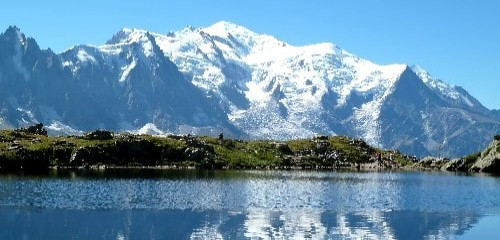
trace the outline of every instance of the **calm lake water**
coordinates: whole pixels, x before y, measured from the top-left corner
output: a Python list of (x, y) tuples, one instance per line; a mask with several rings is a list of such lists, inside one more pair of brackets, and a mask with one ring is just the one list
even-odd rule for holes
[(0, 174), (0, 239), (309, 239), (500, 239), (500, 178), (482, 175), (469, 176), (440, 173), (412, 172), (367, 172), (295, 171), (207, 171), (185, 170), (133, 170), (57, 171), (53, 170), (42, 175)]

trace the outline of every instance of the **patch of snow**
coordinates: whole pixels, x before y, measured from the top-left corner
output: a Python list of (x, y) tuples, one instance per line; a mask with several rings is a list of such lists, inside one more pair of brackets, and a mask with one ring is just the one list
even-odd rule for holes
[(80, 49), (76, 55), (79, 61), (83, 63), (88, 62), (95, 63), (97, 62), (95, 58), (91, 55), (87, 53), (84, 49)]
[(127, 80), (128, 76), (129, 75), (131, 70), (136, 66), (136, 62), (135, 57), (130, 64), (125, 66), (121, 67), (122, 72), (120, 77), (119, 82), (125, 82), (123, 81)]
[(22, 119), (23, 122), (28, 124), (29, 123), (38, 122), (34, 115), (31, 111), (32, 110), (28, 110), (24, 109), (18, 107), (16, 110), (20, 112), (21, 112), (28, 117), (28, 120), (27, 120), (23, 118)]
[(134, 134), (138, 134), (143, 135), (141, 134), (154, 135), (164, 135), (165, 133), (158, 128), (155, 124), (151, 123), (147, 123), (141, 128), (136, 130), (130, 131), (130, 132)]
[(153, 46), (149, 38), (148, 37), (149, 32), (148, 31), (132, 28), (134, 29), (127, 28), (123, 28), (119, 34), (120, 36), (117, 43), (115, 43), (104, 45), (107, 46), (126, 46), (130, 45), (134, 43), (138, 43), (141, 47), (143, 51), (144, 56), (146, 57), (150, 57), (154, 55), (153, 52)]
[(50, 124), (50, 125), (45, 127), (50, 135), (73, 135), (75, 136), (82, 135), (84, 132), (73, 128), (62, 123), (58, 121), (55, 121)]
[[(424, 69), (418, 65), (414, 65), (410, 67), (423, 81), (428, 87), (437, 91), (445, 96), (456, 100), (460, 98), (461, 94), (457, 91), (453, 85), (446, 83), (438, 79), (432, 77), (430, 73), (429, 73)], [(472, 104), (469, 100), (467, 104)], [(472, 106), (474, 105), (469, 105)]]

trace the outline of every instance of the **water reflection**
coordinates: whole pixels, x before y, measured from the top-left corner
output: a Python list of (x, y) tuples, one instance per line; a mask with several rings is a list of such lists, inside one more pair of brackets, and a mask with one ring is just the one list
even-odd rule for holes
[(482, 213), (499, 212), (500, 200), (500, 179), (489, 177), (472, 177), (419, 173), (356, 173), (281, 171), (259, 172), (241, 172), (237, 171), (217, 172), (205, 172), (187, 171), (184, 179), (179, 171), (155, 171), (153, 176), (123, 178), (109, 177), (96, 178), (95, 173), (52, 177), (40, 177), (0, 176), (0, 206), (29, 206), (43, 208), (86, 209), (145, 209), (224, 210), (245, 211), (249, 209), (282, 210), (305, 209), (315, 211), (331, 210), (348, 212), (357, 211), (423, 210), (428, 211), (476, 211)]
[(38, 175), (0, 174), (0, 239), (230, 239), (360, 239), (445, 239), (463, 235), (473, 239), (479, 236), (477, 231), (473, 231), (485, 214), (493, 214), (488, 221), (500, 224), (500, 178), (459, 176), (444, 174), (389, 172), (375, 173), (315, 171), (200, 171), (168, 170), (130, 170), (119, 169), (107, 171), (53, 171)]
[(104, 211), (94, 210), (89, 211), (56, 209), (1, 209), (0, 220), (0, 235), (2, 239), (173, 239), (240, 239), (244, 238), (255, 239), (409, 239), (447, 239), (462, 235), (480, 220), (481, 216), (473, 213), (459, 212), (431, 212), (409, 211), (374, 212), (360, 212), (344, 213), (328, 211), (321, 212), (309, 211), (267, 211), (259, 210), (244, 212), (214, 211), (194, 211), (172, 210), (153, 211), (143, 210), (108, 210)]
[(306, 238), (311, 239), (322, 239), (326, 237), (327, 230), (324, 224), (321, 220), (321, 214), (317, 212), (311, 211), (278, 212), (258, 211), (248, 211), (244, 224), (245, 230), (245, 237), (256, 239), (266, 239), (270, 238), (275, 239), (302, 239)]

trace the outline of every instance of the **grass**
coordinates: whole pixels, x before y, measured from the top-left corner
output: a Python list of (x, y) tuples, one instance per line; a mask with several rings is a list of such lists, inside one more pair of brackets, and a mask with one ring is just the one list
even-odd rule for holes
[[(284, 141), (254, 140), (247, 141), (228, 139), (221, 142), (216, 138), (203, 136), (198, 137), (176, 136), (164, 137), (145, 135), (116, 134), (109, 139), (101, 140), (95, 140), (84, 137), (67, 136), (53, 137), (31, 134), (23, 132), (0, 130), (0, 167), (16, 166), (21, 167), (30, 165), (38, 167), (45, 166), (86, 166), (96, 164), (101, 164), (113, 166), (142, 166), (161, 165), (192, 166), (202, 168), (236, 168), (299, 167), (331, 167), (337, 164), (366, 163), (379, 152), (387, 159), (390, 153), (369, 146), (363, 141), (342, 136)], [(402, 154), (392, 153), (394, 159), (402, 165), (409, 164), (408, 160)], [(70, 161), (75, 153), (79, 153), (78, 161)], [(9, 149), (13, 146), (21, 149)]]
[(306, 150), (314, 149), (316, 146), (316, 144), (310, 139), (300, 139), (298, 140), (291, 140), (286, 142), (286, 143), (293, 152), (296, 152)]
[(471, 154), (465, 157), (464, 156), (465, 164), (468, 169), (472, 167), (472, 166), (478, 159), (481, 155), (481, 152), (478, 152)]
[(492, 148), (493, 147), (488, 147), (485, 151), (484, 157), (485, 156), (486, 156), (491, 152)]
[[(267, 141), (249, 141), (247, 142), (235, 140), (224, 140), (223, 144), (214, 145), (215, 152), (219, 161), (226, 164), (229, 168), (250, 168), (272, 166), (279, 166), (282, 164), (282, 160), (278, 156), (278, 150)], [(211, 140), (207, 142), (214, 144), (214, 141)]]
[(394, 159), (396, 162), (403, 166), (409, 166), (414, 164), (415, 163), (410, 160), (411, 159), (406, 158), (401, 155), (397, 154), (398, 155), (393, 155), (395, 156)]

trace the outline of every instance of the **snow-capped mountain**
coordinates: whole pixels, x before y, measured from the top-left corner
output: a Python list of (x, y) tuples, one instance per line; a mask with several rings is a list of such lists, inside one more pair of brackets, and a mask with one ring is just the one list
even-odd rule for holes
[(9, 27), (6, 32), (0, 35), (0, 127), (5, 128), (17, 127), (35, 122), (49, 122), (57, 125), (63, 122), (69, 122), (74, 126), (98, 126), (97, 123), (106, 120), (107, 116), (103, 112), (101, 106), (88, 97), (86, 93), (75, 86), (71, 72), (63, 66), (60, 57), (50, 50), (41, 50), (34, 39), (25, 37), (16, 27)]
[[(1, 89), (16, 89), (0, 96), (0, 127), (20, 126), (24, 122), (43, 121), (61, 130), (63, 125), (72, 129), (85, 130), (98, 127), (112, 130), (161, 133), (169, 132), (207, 134), (223, 131), (234, 137), (282, 139), (341, 134), (362, 138), (377, 146), (395, 149), (420, 156), (439, 153), (446, 156), (458, 156), (482, 149), (500, 129), (498, 113), (484, 107), (464, 90), (434, 78), (421, 67), (403, 64), (379, 65), (356, 56), (329, 42), (307, 46), (293, 46), (268, 35), (257, 34), (241, 26), (226, 22), (220, 22), (205, 28), (188, 27), (179, 31), (159, 34), (137, 29), (123, 29), (102, 46), (78, 45), (56, 56), (49, 50), (41, 51), (36, 45), (38, 62), (28, 65), (26, 53), (24, 41), (36, 46), (33, 39), (26, 40), (17, 28), (13, 30), (22, 38), (8, 37), (10, 29), (0, 37), (0, 83)], [(66, 102), (61, 107), (58, 101), (48, 103), (45, 96), (30, 92), (27, 97), (26, 91), (36, 85), (25, 79), (36, 82), (51, 97), (60, 95), (85, 100), (74, 103)], [(34, 66), (42, 62), (48, 64), (49, 59), (57, 66), (58, 72), (34, 79)], [(53, 77), (61, 82), (54, 81), (55, 93), (43, 83)], [(25, 96), (22, 105), (16, 96)], [(12, 76), (9, 81), (2, 81), (6, 76)]]
[(221, 110), (213, 99), (207, 98), (203, 92), (185, 80), (183, 76), (178, 70), (175, 64), (170, 61), (159, 48), (154, 37), (147, 32), (123, 29), (104, 45), (99, 47), (82, 45), (73, 47), (60, 55), (64, 65), (70, 69), (79, 88), (84, 90), (94, 101), (103, 103), (105, 110), (114, 116), (114, 124), (106, 127), (116, 130), (141, 129), (147, 132), (159, 130), (167, 132), (195, 133), (200, 134), (216, 134), (212, 131), (223, 130), (234, 135), (241, 133), (228, 121), (226, 113)]

